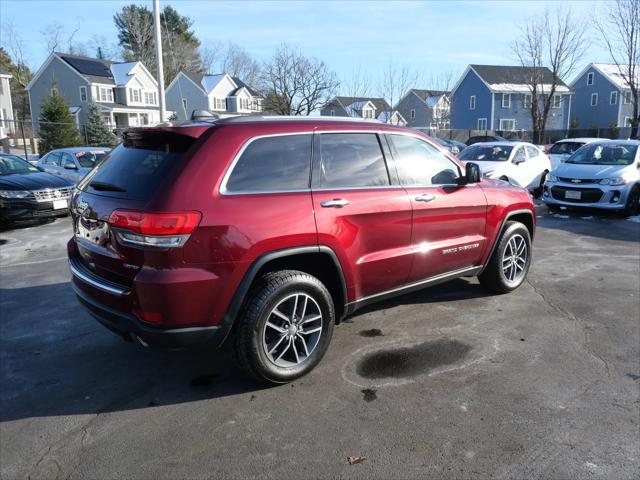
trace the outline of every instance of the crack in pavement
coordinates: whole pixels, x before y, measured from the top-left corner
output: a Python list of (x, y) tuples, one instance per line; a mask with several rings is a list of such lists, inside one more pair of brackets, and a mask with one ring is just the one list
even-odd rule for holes
[(583, 338), (582, 345), (585, 351), (602, 364), (608, 377), (611, 377), (611, 368), (608, 362), (600, 355), (594, 351), (591, 339), (591, 334), (587, 325), (574, 314), (568, 310), (556, 304), (547, 298), (545, 294), (540, 291), (527, 277), (526, 281), (532, 288), (537, 295), (543, 300), (543, 302), (566, 318), (574, 322), (579, 326), (583, 333)]

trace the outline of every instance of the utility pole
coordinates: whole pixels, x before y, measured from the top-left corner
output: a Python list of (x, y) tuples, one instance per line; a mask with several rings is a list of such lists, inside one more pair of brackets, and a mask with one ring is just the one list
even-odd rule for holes
[(160, 110), (160, 121), (161, 123), (165, 121), (166, 114), (164, 82), (163, 63), (162, 46), (159, 0), (154, 0), (154, 33), (156, 49), (157, 73), (158, 91)]

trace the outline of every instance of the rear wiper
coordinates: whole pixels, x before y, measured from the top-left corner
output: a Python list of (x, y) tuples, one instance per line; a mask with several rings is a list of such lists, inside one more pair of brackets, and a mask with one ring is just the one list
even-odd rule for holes
[(126, 192), (126, 189), (116, 185), (109, 183), (97, 181), (92, 181), (88, 185), (96, 190), (103, 191)]

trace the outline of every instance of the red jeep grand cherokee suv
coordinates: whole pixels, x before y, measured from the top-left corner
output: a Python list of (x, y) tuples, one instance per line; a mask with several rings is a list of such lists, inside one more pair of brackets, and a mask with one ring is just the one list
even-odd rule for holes
[(75, 293), (90, 313), (111, 330), (143, 344), (180, 347), (196, 344), (220, 345), (228, 338), (233, 341), (240, 364), (258, 379), (283, 383), (305, 374), (318, 364), (328, 347), (334, 324), (363, 305), (461, 276), (479, 276), (482, 284), (498, 292), (509, 292), (523, 283), (531, 261), (531, 242), (535, 226), (534, 206), (527, 192), (502, 181), (480, 180), (477, 164), (465, 165), (418, 131), (373, 122), (317, 118), (241, 117), (204, 123), (128, 130), (122, 143), (80, 183), (70, 202), (75, 234), (67, 245)]

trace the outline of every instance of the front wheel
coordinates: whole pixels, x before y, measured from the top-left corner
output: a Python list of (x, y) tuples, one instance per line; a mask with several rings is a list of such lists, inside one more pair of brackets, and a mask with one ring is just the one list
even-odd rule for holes
[(526, 226), (519, 222), (512, 221), (507, 223), (487, 266), (479, 276), (479, 282), (485, 287), (499, 293), (508, 293), (519, 287), (525, 280), (531, 261), (531, 236)]
[(640, 212), (640, 186), (636, 184), (629, 193), (625, 206), (623, 210), (623, 214), (625, 217), (632, 216)]
[(306, 273), (292, 270), (287, 270), (265, 274), (250, 293), (235, 334), (235, 348), (236, 356), (241, 367), (258, 380), (276, 384), (288, 382), (309, 372), (319, 363), (329, 346), (335, 321), (333, 301), (326, 287), (316, 278)]

